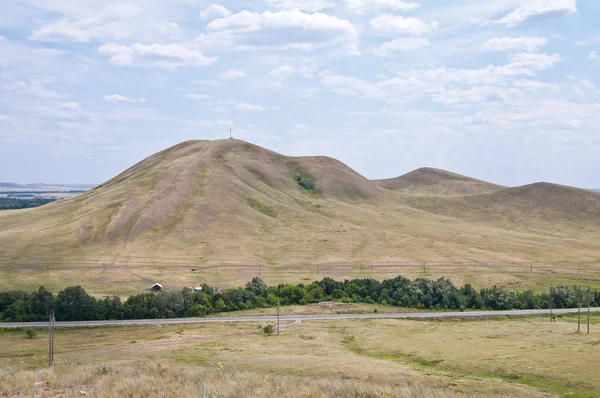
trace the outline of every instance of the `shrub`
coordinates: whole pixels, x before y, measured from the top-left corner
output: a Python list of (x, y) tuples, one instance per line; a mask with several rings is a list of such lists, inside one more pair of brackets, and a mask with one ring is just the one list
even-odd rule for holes
[(307, 191), (314, 194), (314, 190), (316, 185), (313, 178), (310, 176), (304, 175), (299, 172), (295, 172), (294, 174), (294, 178), (297, 183)]
[(31, 339), (35, 339), (37, 336), (37, 331), (33, 329), (26, 329), (25, 332), (26, 338)]
[(267, 324), (267, 325), (263, 327), (263, 331), (265, 335), (270, 336), (274, 334), (274, 329), (273, 325), (269, 324)]

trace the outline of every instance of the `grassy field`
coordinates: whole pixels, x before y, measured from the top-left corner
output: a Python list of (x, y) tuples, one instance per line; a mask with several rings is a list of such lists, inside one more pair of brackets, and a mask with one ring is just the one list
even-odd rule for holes
[(476, 266), (464, 264), (459, 266), (447, 266), (423, 269), (418, 266), (391, 268), (375, 268), (371, 271), (369, 265), (349, 267), (332, 265), (321, 266), (318, 272), (316, 266), (299, 266), (293, 269), (273, 266), (253, 266), (228, 267), (210, 266), (175, 268), (158, 267), (152, 268), (126, 269), (114, 267), (70, 270), (63, 269), (11, 270), (0, 271), (0, 290), (17, 290), (34, 291), (41, 285), (56, 293), (68, 286), (83, 285), (89, 293), (99, 297), (107, 295), (117, 295), (123, 297), (140, 293), (156, 282), (160, 283), (168, 289), (179, 289), (183, 287), (194, 287), (206, 283), (212, 286), (231, 288), (243, 286), (255, 276), (260, 276), (268, 285), (308, 283), (328, 277), (338, 280), (361, 278), (388, 279), (401, 275), (413, 279), (418, 278), (437, 279), (443, 277), (450, 279), (457, 287), (469, 282), (476, 288), (491, 287), (496, 285), (505, 287), (510, 290), (533, 290), (537, 292), (547, 291), (550, 285), (565, 284), (581, 284), (583, 288), (600, 286), (600, 273), (587, 266), (583, 266), (580, 274), (577, 268), (568, 271), (564, 268), (553, 270), (539, 268), (530, 273), (529, 263), (509, 268)]
[[(600, 395), (600, 383), (595, 376), (600, 346), (600, 317), (593, 314), (591, 335), (576, 334), (575, 316), (557, 317), (551, 324), (546, 317), (451, 321), (368, 320), (358, 321), (315, 321), (286, 324), (281, 336), (264, 337), (257, 324), (249, 323), (58, 330), (56, 334), (57, 365), (52, 371), (44, 370), (47, 332), (41, 330), (36, 339), (26, 339), (24, 331), (3, 331), (0, 338), (0, 395), (29, 395), (48, 396), (60, 392), (65, 396), (76, 395), (83, 389), (93, 396), (135, 395), (145, 391), (147, 396), (168, 395), (179, 381), (183, 396), (192, 396), (203, 390), (219, 396), (251, 396), (253, 391), (266, 396), (289, 395), (289, 391), (296, 391), (298, 396), (524, 396), (564, 396), (591, 397)], [(38, 381), (49, 382), (37, 390), (32, 384)]]

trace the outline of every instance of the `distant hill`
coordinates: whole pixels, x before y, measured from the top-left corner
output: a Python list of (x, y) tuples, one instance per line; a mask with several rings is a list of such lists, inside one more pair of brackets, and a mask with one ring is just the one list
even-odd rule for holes
[(337, 160), (326, 157), (288, 157), (240, 140), (184, 142), (145, 159), (112, 179), (80, 196), (32, 209), (0, 212), (0, 263), (12, 264), (16, 261), (55, 261), (90, 264), (153, 264), (157, 263), (218, 264), (305, 264), (351, 262), (360, 264), (460, 260), (497, 262), (570, 260), (597, 261), (600, 250), (600, 195), (590, 191), (544, 183), (508, 188), (437, 169), (419, 169), (394, 179), (371, 181)]
[(388, 189), (408, 193), (426, 195), (468, 195), (492, 192), (504, 189), (505, 187), (450, 172), (443, 170), (431, 168), (421, 168), (396, 178), (374, 181), (381, 186)]

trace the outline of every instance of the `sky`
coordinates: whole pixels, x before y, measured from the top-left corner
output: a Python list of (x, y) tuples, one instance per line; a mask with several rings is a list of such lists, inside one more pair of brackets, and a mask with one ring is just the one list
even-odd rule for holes
[(289, 155), (324, 155), (337, 158), (368, 178), (391, 178), (421, 167), (435, 167), (510, 186), (546, 181), (588, 188), (600, 187), (600, 0), (242, 0), (221, 2), (194, 0), (13, 0), (0, 2), (0, 180), (21, 183), (101, 183), (153, 153), (188, 139), (227, 139), (231, 127), (234, 137)]

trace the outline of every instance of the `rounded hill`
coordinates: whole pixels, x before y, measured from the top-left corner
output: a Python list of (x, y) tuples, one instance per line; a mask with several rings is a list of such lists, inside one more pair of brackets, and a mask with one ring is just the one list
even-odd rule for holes
[(469, 195), (485, 193), (497, 191), (505, 188), (505, 187), (440, 169), (430, 168), (420, 168), (396, 178), (380, 180), (375, 181), (381, 186), (387, 189), (411, 194), (428, 195)]

